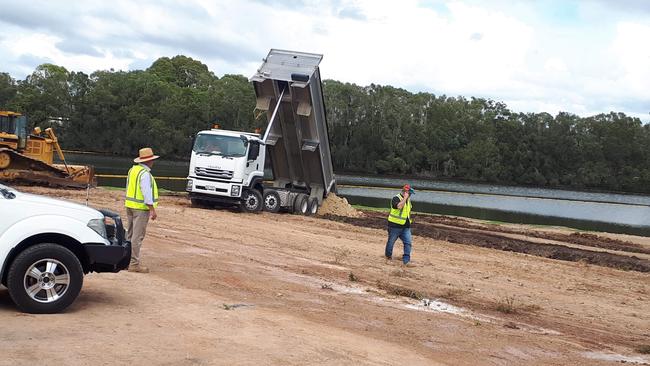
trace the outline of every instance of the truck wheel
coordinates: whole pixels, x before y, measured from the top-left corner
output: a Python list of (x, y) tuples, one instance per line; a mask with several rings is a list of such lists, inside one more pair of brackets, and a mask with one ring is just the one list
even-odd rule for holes
[(243, 191), (242, 197), (242, 201), (241, 206), (244, 211), (249, 212), (257, 212), (261, 211), (263, 205), (262, 202), (262, 195), (256, 190), (247, 189)]
[(295, 214), (299, 214), (306, 215), (308, 211), (308, 197), (307, 195), (303, 193), (299, 193), (294, 200), (293, 211)]
[(269, 190), (264, 193), (263, 202), (264, 210), (269, 212), (276, 213), (280, 211), (281, 205), (281, 201), (280, 196), (278, 192), (274, 190)]
[(308, 215), (316, 215), (316, 214), (318, 211), (319, 207), (319, 203), (317, 198), (315, 197), (311, 197), (313, 198), (309, 198), (308, 205)]
[(7, 284), (10, 296), (20, 311), (31, 313), (57, 313), (68, 307), (77, 297), (82, 287), (83, 281), (83, 269), (79, 260), (71, 251), (64, 247), (53, 243), (44, 243), (27, 248), (16, 257), (9, 269)]

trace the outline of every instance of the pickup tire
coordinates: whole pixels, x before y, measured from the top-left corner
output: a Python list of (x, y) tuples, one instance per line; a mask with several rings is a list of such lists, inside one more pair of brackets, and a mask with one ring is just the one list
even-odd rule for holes
[(262, 210), (263, 205), (262, 196), (260, 192), (256, 190), (252, 189), (247, 189), (243, 191), (241, 199), (241, 208), (246, 212), (258, 212)]
[(7, 281), (10, 296), (20, 311), (31, 313), (57, 313), (68, 307), (77, 297), (83, 285), (83, 268), (78, 258), (68, 249), (60, 245), (52, 243), (43, 243), (29, 247), (19, 254), (10, 265)]

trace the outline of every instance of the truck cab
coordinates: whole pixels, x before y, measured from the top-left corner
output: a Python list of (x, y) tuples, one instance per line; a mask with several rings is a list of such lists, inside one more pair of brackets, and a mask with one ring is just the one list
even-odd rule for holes
[(258, 134), (224, 130), (215, 128), (198, 132), (194, 140), (190, 162), (187, 187), (186, 189), (194, 205), (203, 205), (207, 203), (216, 203), (241, 206), (245, 211), (253, 212), (262, 210), (263, 179), (264, 175), (265, 150), (263, 142)]

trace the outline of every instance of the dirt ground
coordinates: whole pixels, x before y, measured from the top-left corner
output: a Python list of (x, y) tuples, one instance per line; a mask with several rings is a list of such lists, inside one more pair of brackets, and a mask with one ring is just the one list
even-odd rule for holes
[[(47, 359), (50, 364), (82, 365), (544, 365), (650, 364), (650, 355), (637, 352), (650, 343), (650, 273), (645, 271), (650, 249), (648, 238), (575, 232), (570, 230), (513, 225), (491, 225), (472, 220), (434, 216), (415, 218), (413, 259), (417, 267), (405, 268), (397, 260), (387, 261), (382, 257), (386, 234), (380, 214), (368, 213), (355, 221), (338, 216), (308, 217), (285, 214), (247, 214), (230, 211), (192, 208), (184, 197), (161, 197), (158, 220), (150, 224), (141, 255), (152, 273), (88, 274), (79, 299), (62, 315), (29, 315), (16, 312), (6, 289), (0, 289), (0, 365), (26, 365)], [(93, 189), (89, 198), (92, 206), (122, 211), (123, 192)], [(24, 187), (19, 189), (81, 202), (85, 201), (85, 192)], [(580, 250), (568, 258), (544, 255), (544, 245), (553, 251)], [(612, 255), (613, 261), (588, 259), (595, 253)], [(402, 253), (398, 242), (395, 257)], [(619, 263), (636, 263), (629, 268)]]

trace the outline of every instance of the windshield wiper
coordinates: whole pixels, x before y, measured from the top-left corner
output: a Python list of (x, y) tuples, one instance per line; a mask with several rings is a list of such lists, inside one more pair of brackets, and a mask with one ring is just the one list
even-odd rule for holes
[(6, 199), (13, 199), (15, 198), (15, 194), (7, 189), (5, 188), (0, 188), (0, 192), (4, 197)]

